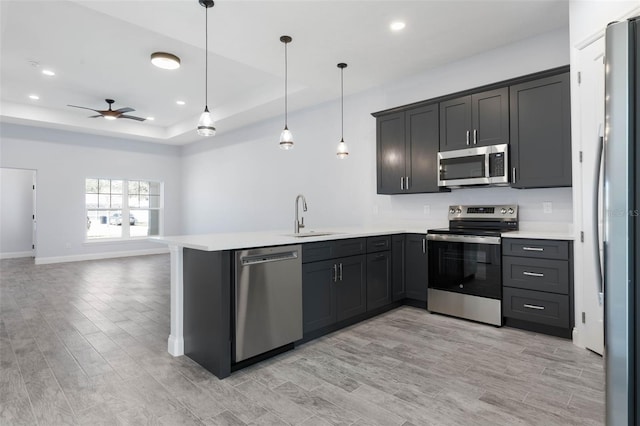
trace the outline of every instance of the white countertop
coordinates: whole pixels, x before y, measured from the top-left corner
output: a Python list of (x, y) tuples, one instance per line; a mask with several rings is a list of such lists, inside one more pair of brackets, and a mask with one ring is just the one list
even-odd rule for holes
[(290, 230), (253, 232), (222, 233), (176, 236), (150, 237), (151, 241), (173, 245), (205, 251), (216, 251), (263, 247), (296, 244), (332, 240), (407, 233), (426, 233), (426, 229), (418, 230), (382, 228), (332, 228), (307, 231), (301, 231), (301, 235), (330, 232), (330, 235), (325, 235), (298, 237), (294, 237)]
[[(315, 236), (295, 237), (290, 230), (251, 232), (220, 233), (159, 237), (150, 237), (150, 241), (205, 251), (217, 251), (264, 247), (343, 239), (409, 233), (426, 234), (426, 228), (376, 227), (374, 228), (331, 228), (306, 231), (302, 230), (301, 235), (309, 235), (327, 233), (332, 234)], [(505, 238), (521, 238), (567, 240), (574, 240), (574, 234), (568, 229), (559, 229), (552, 227), (545, 227), (544, 229), (526, 228), (518, 231), (506, 232), (501, 235)]]

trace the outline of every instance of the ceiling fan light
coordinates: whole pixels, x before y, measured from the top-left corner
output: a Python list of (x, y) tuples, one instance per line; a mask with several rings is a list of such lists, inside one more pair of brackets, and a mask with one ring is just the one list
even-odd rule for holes
[(338, 159), (343, 159), (347, 158), (349, 154), (347, 145), (344, 141), (343, 138), (339, 143), (338, 145), (336, 154)]
[(170, 53), (162, 52), (155, 52), (151, 54), (151, 63), (155, 66), (162, 69), (173, 70), (179, 68), (181, 63), (179, 57)]
[(207, 107), (206, 106), (204, 111), (201, 115), (199, 121), (198, 120), (197, 133), (201, 136), (214, 136), (216, 132), (216, 128), (215, 128), (213, 119)]
[(286, 150), (292, 149), (294, 146), (293, 137), (291, 131), (286, 127), (285, 127), (282, 132), (280, 138), (280, 145), (279, 145), (281, 149)]
[(117, 117), (112, 115), (105, 115), (107, 114), (103, 115), (103, 117), (107, 120), (116, 120)]

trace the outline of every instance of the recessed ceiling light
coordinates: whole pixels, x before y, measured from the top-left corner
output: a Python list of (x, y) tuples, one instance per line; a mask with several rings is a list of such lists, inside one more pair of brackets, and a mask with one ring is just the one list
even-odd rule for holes
[(182, 106), (186, 104), (186, 102), (181, 100), (179, 100), (175, 102), (177, 103), (175, 104)]
[(51, 70), (47, 69), (43, 69), (41, 73), (47, 76), (55, 76), (55, 72)]
[(29, 98), (33, 100), (38, 100), (41, 98), (38, 95), (32, 94), (28, 96), (30, 97)]
[(150, 117), (146, 117), (146, 120), (150, 121), (154, 121), (155, 119), (154, 117), (148, 116)]
[(405, 22), (399, 21), (395, 21), (390, 24), (390, 29), (394, 31), (399, 31), (405, 28), (406, 26)]
[(162, 52), (156, 52), (151, 54), (151, 63), (157, 67), (164, 69), (171, 70), (176, 69), (180, 67), (180, 58), (170, 53)]

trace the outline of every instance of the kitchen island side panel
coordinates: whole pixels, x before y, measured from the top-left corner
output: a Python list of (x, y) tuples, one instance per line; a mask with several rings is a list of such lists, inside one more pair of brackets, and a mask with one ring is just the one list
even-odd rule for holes
[(231, 367), (231, 251), (220, 251), (210, 252), (185, 248), (183, 254), (184, 306), (184, 344), (185, 354), (211, 372), (219, 378), (224, 378), (230, 375)]

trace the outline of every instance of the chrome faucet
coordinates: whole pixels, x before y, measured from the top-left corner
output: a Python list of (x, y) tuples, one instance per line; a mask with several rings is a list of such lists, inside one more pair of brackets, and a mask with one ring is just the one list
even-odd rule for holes
[(303, 211), (307, 212), (307, 204), (304, 195), (300, 194), (296, 196), (295, 203), (295, 214), (294, 233), (297, 233), (296, 234), (300, 232), (300, 228), (304, 228), (305, 227), (304, 222), (304, 217), (302, 217), (300, 221), (299, 218), (299, 200), (302, 199), (302, 201)]

